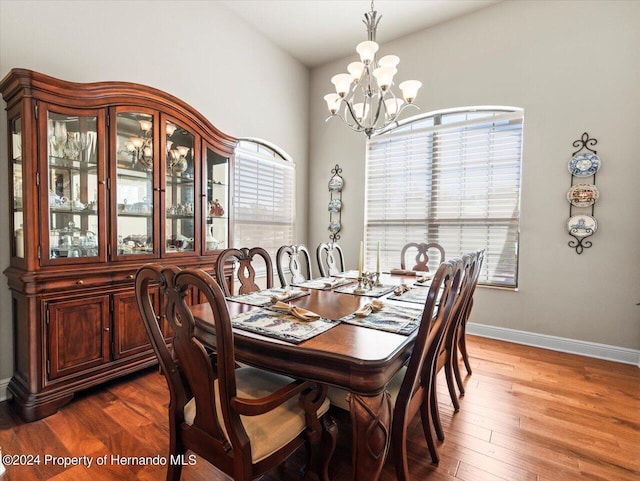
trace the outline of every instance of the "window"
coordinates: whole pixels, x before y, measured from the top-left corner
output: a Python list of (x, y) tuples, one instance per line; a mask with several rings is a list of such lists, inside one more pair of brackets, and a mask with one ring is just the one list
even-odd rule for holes
[(366, 243), (370, 266), (380, 241), (381, 266), (387, 269), (400, 266), (399, 251), (407, 242), (436, 242), (444, 246), (448, 259), (482, 247), (486, 249), (485, 260), (479, 282), (486, 285), (517, 287), (520, 182), (523, 123), (523, 110), (508, 108), (468, 108), (437, 112), (414, 118), (388, 133), (371, 139), (368, 144), (366, 202)]
[(265, 248), (274, 260), (278, 247), (294, 243), (295, 201), (295, 164), (275, 149), (259, 141), (241, 140), (236, 150), (234, 168), (234, 190), (233, 194), (234, 226), (233, 243), (235, 247), (254, 247), (259, 246)]

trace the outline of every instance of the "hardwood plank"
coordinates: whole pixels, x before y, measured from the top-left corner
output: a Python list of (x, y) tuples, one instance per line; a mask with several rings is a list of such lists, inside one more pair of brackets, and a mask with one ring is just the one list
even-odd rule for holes
[[(465, 377), (466, 395), (460, 398), (461, 411), (454, 413), (443, 376), (437, 380), (439, 406), (446, 438), (439, 446), (441, 461), (438, 466), (431, 464), (419, 419), (414, 419), (408, 430), (408, 453), (411, 477), (415, 481), (509, 481), (640, 480), (640, 392), (640, 368), (470, 336), (468, 347), (475, 374)], [(0, 403), (0, 445), (5, 453), (17, 454), (45, 452), (58, 456), (142, 456), (166, 456), (168, 452), (167, 406), (168, 392), (164, 377), (154, 369), (82, 393), (55, 415), (29, 424), (22, 422), (5, 403)], [(157, 481), (165, 478), (166, 466), (125, 465), (109, 462), (103, 466), (61, 468), (54, 466), (10, 466), (1, 481), (114, 481)], [(337, 416), (340, 434), (330, 473), (333, 481), (349, 481), (351, 474), (351, 430), (349, 416)], [(228, 481), (228, 477), (197, 456), (196, 465), (183, 467), (182, 481)], [(305, 457), (301, 449), (281, 466), (265, 475), (261, 481), (292, 481), (300, 479), (299, 471)], [(380, 481), (396, 480), (393, 460), (389, 459), (383, 468)]]

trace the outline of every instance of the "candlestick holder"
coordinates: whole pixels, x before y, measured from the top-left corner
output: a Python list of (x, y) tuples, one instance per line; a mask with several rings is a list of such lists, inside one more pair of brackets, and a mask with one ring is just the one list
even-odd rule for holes
[(375, 287), (379, 287), (383, 285), (382, 284), (380, 281), (380, 273), (379, 271), (375, 273), (375, 281), (374, 285)]
[(364, 279), (362, 275), (358, 277), (358, 286), (354, 289), (353, 293), (356, 294), (362, 294), (366, 291), (365, 290), (363, 287), (363, 283)]

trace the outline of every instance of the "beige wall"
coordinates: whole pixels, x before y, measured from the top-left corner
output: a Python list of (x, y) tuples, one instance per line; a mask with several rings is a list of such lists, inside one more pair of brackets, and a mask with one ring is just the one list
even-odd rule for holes
[[(637, 130), (640, 123), (640, 1), (506, 1), (419, 33), (382, 45), (380, 53), (400, 55), (398, 80), (420, 78), (424, 85), (417, 100), (423, 112), (446, 108), (477, 105), (505, 105), (521, 107), (525, 110), (519, 288), (517, 292), (479, 288), (472, 320), (476, 323), (640, 350), (640, 284), (640, 162)], [(355, 134), (335, 119), (325, 124), (326, 106), (321, 97), (332, 90), (331, 75), (345, 71), (347, 63), (356, 59), (355, 55), (311, 71), (310, 179), (328, 179), (331, 167), (340, 163), (345, 181), (342, 242), (351, 268), (355, 267), (363, 226), (365, 149), (364, 134)], [(565, 195), (571, 182), (566, 163), (572, 154), (572, 142), (585, 131), (598, 140), (597, 150), (604, 164), (596, 179), (601, 194), (595, 212), (600, 228), (593, 238), (593, 247), (580, 255), (566, 245), (570, 238), (564, 228), (569, 211)], [(313, 245), (327, 239), (327, 185), (310, 181), (309, 244)], [(385, 11), (379, 29), (384, 29), (385, 17), (394, 13)]]
[[(255, 32), (235, 15), (216, 2), (110, 1), (42, 1), (30, 2), (1, 0), (0, 5), (0, 79), (13, 67), (29, 68), (62, 79), (80, 82), (113, 80), (138, 82), (164, 90), (191, 104), (221, 130), (231, 135), (263, 138), (283, 148), (297, 162), (299, 215), (305, 217), (307, 200), (306, 191), (308, 135), (308, 70)], [(5, 277), (0, 275), (0, 381), (10, 376), (13, 369), (10, 299)], [(6, 135), (0, 135), (0, 209), (0, 225), (8, 226), (7, 160)], [(3, 231), (0, 243), (0, 272), (9, 265), (8, 233)], [(6, 114), (0, 115), (0, 132), (6, 132)], [(298, 236), (304, 240), (305, 226), (301, 224)]]

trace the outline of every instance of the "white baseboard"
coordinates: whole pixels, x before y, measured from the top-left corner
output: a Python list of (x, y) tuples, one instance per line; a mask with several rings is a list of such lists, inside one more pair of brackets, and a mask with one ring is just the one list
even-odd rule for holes
[(8, 385), (10, 381), (10, 377), (5, 379), (1, 379), (0, 382), (0, 402), (4, 401), (6, 400), (8, 395), (7, 390)]
[(634, 365), (640, 367), (640, 350), (626, 348), (541, 334), (505, 328), (469, 323), (466, 328), (467, 334), (537, 347), (556, 351), (569, 353)]

